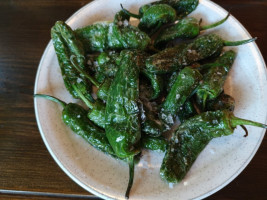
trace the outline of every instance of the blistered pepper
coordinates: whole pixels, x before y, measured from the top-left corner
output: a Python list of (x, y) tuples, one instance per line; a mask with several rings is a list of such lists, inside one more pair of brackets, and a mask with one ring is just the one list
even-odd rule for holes
[(153, 73), (157, 73), (161, 74), (176, 71), (178, 71), (185, 66), (187, 66), (197, 61), (208, 58), (212, 56), (216, 56), (220, 54), (224, 46), (236, 46), (245, 44), (256, 40), (256, 38), (246, 40), (238, 41), (226, 41), (222, 39), (218, 35), (214, 34), (204, 35), (199, 37), (192, 42), (187, 44), (182, 44), (182, 47), (168, 48), (160, 52), (149, 57), (146, 61), (146, 68), (149, 72)]
[(105, 125), (106, 135), (114, 151), (118, 157), (124, 159), (128, 159), (129, 165), (129, 169), (130, 175), (127, 190), (125, 195), (128, 199), (133, 180), (134, 170), (134, 157), (140, 153), (140, 149), (135, 147), (139, 141), (141, 137), (141, 130), (139, 118), (139, 110), (138, 106), (139, 86), (138, 82), (139, 80), (139, 69), (133, 60), (135, 60), (136, 53), (129, 51), (124, 51), (119, 68), (110, 87), (107, 102), (106, 101)]
[(161, 166), (160, 171), (160, 177), (170, 183), (177, 183), (181, 181), (189, 170), (192, 165), (197, 158), (200, 153), (213, 138), (230, 135), (233, 134), (235, 128), (239, 125), (250, 125), (265, 128), (267, 128), (267, 125), (239, 118), (234, 116), (232, 112), (228, 111), (211, 111), (202, 113), (191, 118), (182, 123), (177, 130), (173, 135), (171, 139)]
[(35, 94), (34, 97), (40, 97), (45, 98), (49, 100), (51, 100), (59, 104), (63, 107), (62, 115), (62, 119), (65, 124), (69, 127), (70, 127), (73, 132), (78, 135), (85, 139), (86, 141), (94, 147), (103, 152), (113, 156), (113, 157), (117, 157), (110, 144), (109, 143), (104, 131), (93, 124), (87, 117), (87, 112), (84, 108), (77, 104), (72, 103), (68, 103), (68, 104), (54, 97), (48, 95), (40, 94)]
[(121, 26), (115, 23), (101, 22), (103, 23), (98, 23), (81, 28), (75, 30), (76, 35), (82, 42), (87, 53), (96, 52), (94, 51), (100, 52), (108, 50), (136, 49), (145, 49), (150, 42), (150, 39), (147, 34), (141, 31), (136, 27), (129, 25), (131, 24), (125, 23)]
[(198, 70), (190, 68), (191, 67), (185, 67), (178, 75), (175, 82), (162, 105), (162, 107), (159, 115), (162, 120), (167, 124), (171, 126), (174, 122), (175, 121), (175, 117), (188, 98), (190, 97), (195, 89), (199, 84), (202, 78), (202, 76), (199, 72)]
[(75, 85), (81, 92), (87, 100), (93, 102), (94, 100), (91, 95), (91, 83), (82, 77), (76, 70), (73, 65), (71, 61), (71, 56), (77, 56), (77, 65), (81, 68), (85, 70), (85, 60), (83, 47), (82, 43), (78, 40), (70, 27), (62, 21), (57, 21), (51, 30), (51, 34), (52, 40), (57, 57), (64, 83), (66, 88), (71, 95), (75, 98), (81, 98), (73, 88), (72, 85)]
[(160, 32), (154, 41), (154, 46), (157, 48), (161, 48), (165, 46), (169, 41), (180, 38), (181, 39), (192, 39), (198, 36), (200, 32), (201, 31), (216, 27), (220, 25), (226, 21), (229, 16), (229, 13), (225, 18), (221, 20), (209, 25), (201, 26), (199, 20), (195, 19), (197, 18), (190, 17), (182, 19), (177, 23), (165, 28), (161, 31)]
[(215, 61), (216, 62), (211, 64), (216, 66), (214, 66), (209, 68), (207, 73), (204, 74), (204, 78), (202, 83), (201, 83), (197, 89), (196, 95), (199, 103), (203, 104), (203, 110), (205, 107), (206, 101), (209, 100), (213, 100), (217, 98), (221, 93), (223, 91), (223, 87), (228, 74), (235, 59), (236, 55), (237, 54), (233, 51), (231, 50), (226, 52)]
[(167, 23), (173, 22), (176, 18), (176, 11), (170, 6), (166, 4), (157, 4), (146, 7), (145, 11), (143, 8), (141, 13), (138, 15), (129, 12), (126, 9), (122, 8), (125, 13), (132, 17), (140, 19), (140, 23), (138, 24), (138, 28), (143, 31), (149, 34), (150, 35), (154, 33), (163, 25)]

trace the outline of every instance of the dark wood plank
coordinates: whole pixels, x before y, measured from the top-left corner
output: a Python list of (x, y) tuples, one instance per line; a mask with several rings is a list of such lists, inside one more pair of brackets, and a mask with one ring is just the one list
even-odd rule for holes
[[(15, 191), (46, 192), (53, 194), (63, 194), (88, 195), (90, 194), (68, 178), (56, 164), (48, 152), (40, 136), (36, 123), (33, 106), (33, 91), (35, 76), (39, 61), (46, 46), (50, 38), (50, 29), (56, 20), (65, 20), (81, 7), (90, 1), (87, 0), (6, 0), (0, 2), (0, 106), (0, 199), (51, 199), (59, 197), (49, 196), (45, 197), (41, 195), (37, 196), (28, 195), (24, 196), (20, 194), (13, 195), (8, 192), (1, 193), (1, 190), (6, 191)], [(267, 171), (267, 138), (265, 137), (261, 146), (256, 155), (248, 166), (236, 179), (227, 186), (207, 199), (266, 199), (267, 193), (266, 187)], [(257, 43), (266, 61), (267, 53), (267, 32), (266, 19), (267, 1), (263, 0), (252, 1), (248, 0), (215, 0), (215, 2), (231, 12), (247, 29), (252, 35), (258, 37)]]

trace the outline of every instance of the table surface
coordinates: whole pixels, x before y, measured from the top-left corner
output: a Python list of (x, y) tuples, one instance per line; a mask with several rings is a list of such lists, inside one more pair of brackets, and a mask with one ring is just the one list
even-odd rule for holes
[[(41, 138), (35, 119), (33, 101), (33, 92), (36, 73), (40, 59), (46, 46), (50, 39), (50, 29), (57, 20), (66, 20), (77, 10), (89, 2), (91, 2), (87, 0), (0, 0), (0, 120), (0, 199), (77, 199), (81, 198), (98, 199), (98, 198), (84, 190), (69, 178), (57, 165), (48, 152)], [(266, 183), (267, 175), (267, 138), (265, 136), (261, 145), (255, 156), (250, 163), (240, 175), (233, 181), (221, 190), (206, 199), (267, 199)], [(227, 10), (231, 10), (231, 14), (237, 18), (252, 35), (258, 37), (257, 43), (266, 61), (267, 54), (267, 28), (266, 24), (267, 12), (267, 1), (263, 0), (213, 0)]]

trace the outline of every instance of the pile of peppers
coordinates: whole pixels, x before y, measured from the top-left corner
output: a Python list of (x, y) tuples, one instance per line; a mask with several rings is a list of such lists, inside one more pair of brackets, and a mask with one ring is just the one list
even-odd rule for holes
[[(74, 103), (67, 103), (53, 96), (42, 94), (35, 94), (34, 96), (48, 99), (57, 103), (62, 107), (62, 120), (75, 134), (79, 135), (91, 145), (106, 154), (129, 164), (129, 180), (125, 195), (128, 199), (134, 180), (134, 165), (140, 158), (143, 149), (165, 153), (160, 170), (160, 178), (169, 183), (177, 183), (181, 181), (189, 170), (199, 154), (213, 138), (230, 135), (234, 133), (235, 128), (239, 125), (248, 133), (244, 125), (249, 125), (267, 128), (267, 125), (235, 117), (233, 113), (235, 106), (234, 98), (224, 93), (223, 87), (230, 70), (233, 65), (237, 52), (230, 50), (224, 51), (223, 46), (236, 46), (255, 41), (256, 38), (240, 41), (226, 41), (216, 34), (202, 34), (205, 30), (222, 25), (230, 15), (210, 25), (201, 26), (201, 20), (186, 16), (197, 8), (198, 0), (161, 0), (141, 6), (138, 14), (131, 13), (121, 5), (122, 9), (116, 13), (112, 22), (100, 22), (73, 30), (65, 22), (57, 21), (51, 30), (51, 36), (64, 83), (69, 93), (73, 98), (81, 100), (87, 108)], [(138, 27), (132, 26), (129, 21), (131, 17), (138, 18), (140, 22)], [(92, 87), (96, 87), (97, 91), (93, 96)], [(178, 38), (181, 43), (174, 43)], [(167, 137), (167, 133), (171, 133), (171, 137)], [(181, 123), (177, 128), (177, 122)]]

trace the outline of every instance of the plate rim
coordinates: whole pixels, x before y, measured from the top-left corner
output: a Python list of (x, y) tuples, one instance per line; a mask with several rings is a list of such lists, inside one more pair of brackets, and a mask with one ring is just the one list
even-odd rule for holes
[[(38, 107), (37, 100), (38, 99), (34, 98), (34, 107), (36, 120), (40, 134), (45, 145), (50, 154), (57, 164), (64, 172), (67, 175), (77, 184), (87, 191), (99, 197), (106, 199), (115, 199), (100, 192), (86, 185), (67, 169), (60, 161), (54, 153), (47, 140), (44, 133), (39, 119), (38, 112)], [(226, 186), (230, 183), (246, 168), (253, 158), (258, 150), (260, 146), (265, 135), (266, 130), (262, 129), (260, 137), (257, 144), (250, 155), (241, 167), (228, 179), (223, 183), (215, 188), (208, 191), (201, 195), (193, 198), (195, 199), (202, 199), (207, 197), (217, 192)], [(46, 46), (39, 63), (36, 74), (34, 84), (34, 94), (36, 94), (38, 87), (38, 80), (40, 75), (41, 67), (45, 59), (47, 53), (52, 46), (52, 41), (51, 38)], [(71, 15), (66, 21), (67, 24), (77, 16), (81, 12), (93, 4), (104, 0), (95, 0), (90, 2), (83, 6)], [(254, 41), (253, 45), (257, 53), (261, 60), (265, 73), (265, 77), (267, 78), (266, 64), (263, 57), (258, 45)], [(227, 13), (225, 9), (216, 3), (210, 0), (199, 0), (199, 4), (203, 4), (208, 3), (212, 4), (212, 6), (223, 11)], [(251, 37), (250, 33), (246, 29), (239, 21), (238, 19), (231, 14), (231, 16), (238, 24), (241, 29), (245, 32), (247, 36)], [(265, 124), (267, 121), (267, 115), (265, 118)]]

